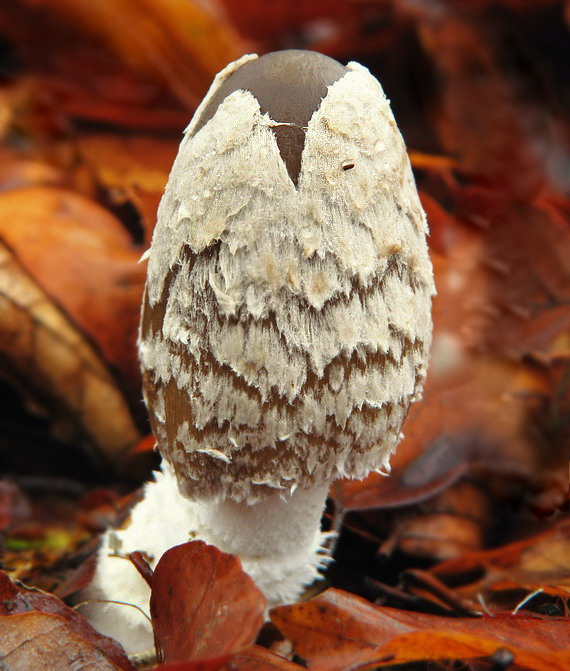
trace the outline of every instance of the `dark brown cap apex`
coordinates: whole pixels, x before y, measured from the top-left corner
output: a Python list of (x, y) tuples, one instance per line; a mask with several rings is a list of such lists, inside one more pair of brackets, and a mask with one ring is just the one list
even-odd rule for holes
[(246, 90), (251, 92), (259, 102), (261, 114), (267, 113), (273, 121), (294, 124), (290, 126), (278, 126), (273, 129), (281, 155), (293, 182), (297, 185), (301, 166), (301, 157), (305, 140), (305, 130), (313, 114), (319, 107), (327, 92), (327, 87), (339, 79), (349, 70), (335, 60), (317, 52), (298, 50), (286, 50), (267, 54), (257, 59), (247, 62), (228, 77), (221, 85), (203, 111), (194, 128), (194, 134), (213, 117), (218, 107), (227, 96), (238, 90)]

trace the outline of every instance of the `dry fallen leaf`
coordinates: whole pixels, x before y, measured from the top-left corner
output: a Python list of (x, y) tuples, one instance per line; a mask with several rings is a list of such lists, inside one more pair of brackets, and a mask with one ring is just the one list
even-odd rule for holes
[(128, 450), (140, 437), (125, 399), (114, 378), (93, 347), (34, 281), (8, 249), (0, 243), (0, 355), (7, 363), (2, 372), (19, 385), (28, 403), (47, 410), (54, 430), (60, 436), (98, 450), (111, 463), (117, 465)]
[(159, 662), (184, 662), (229, 654), (251, 645), (255, 640), (263, 623), (263, 616), (266, 600), (251, 578), (243, 572), (239, 559), (201, 541), (194, 541), (170, 549), (162, 556), (153, 574), (150, 607)]
[(271, 620), (293, 644), (295, 650), (314, 671), (339, 671), (354, 667), (364, 668), (426, 660), (472, 659), (491, 655), (500, 648), (508, 647), (514, 655), (514, 663), (539, 671), (565, 671), (570, 663), (570, 628), (565, 618), (546, 618), (505, 615), (479, 618), (450, 618), (375, 606), (360, 598), (340, 590), (330, 589), (311, 601), (272, 609)]
[[(5, 629), (0, 631), (0, 650), (9, 629), (23, 644), (28, 638), (25, 627), (20, 625), (22, 616), (39, 614), (58, 618), (49, 622), (45, 619), (29, 620), (39, 626), (38, 633), (42, 630), (44, 623), (50, 630), (55, 628), (64, 636), (72, 638), (103, 656), (111, 664), (110, 668), (119, 668), (129, 671), (135, 671), (119, 644), (111, 639), (96, 632), (85, 618), (52, 594), (13, 583), (5, 573), (0, 572), (0, 611)], [(44, 667), (36, 667), (31, 664), (20, 668), (29, 670)], [(56, 669), (55, 662), (53, 666), (46, 665), (46, 669)], [(10, 622), (10, 618), (20, 617), (19, 621)]]
[(57, 615), (38, 612), (30, 612), (16, 615), (0, 616), (0, 667), (5, 671), (70, 671), (117, 671), (134, 668), (130, 666), (120, 666), (114, 663), (98, 648), (72, 631), (65, 619)]
[[(498, 548), (467, 554), (442, 563), (431, 569), (431, 573), (446, 582), (465, 585), (461, 588), (462, 595), (475, 599), (479, 594), (519, 588), (532, 592), (539, 590), (545, 593), (566, 598), (570, 597), (570, 520), (563, 518), (558, 525), (542, 534)], [(463, 576), (476, 576), (476, 581), (458, 581)], [(489, 597), (485, 597), (486, 604), (490, 605)]]
[(66, 190), (39, 186), (11, 190), (0, 195), (0, 238), (16, 256), (21, 264), (43, 290), (97, 345), (108, 363), (120, 370), (125, 380), (138, 382), (138, 364), (136, 358), (136, 339), (146, 266), (137, 263), (144, 249), (133, 245), (128, 234), (119, 221), (109, 212), (92, 201)]
[(484, 547), (486, 533), (492, 519), (492, 507), (490, 498), (482, 487), (471, 481), (464, 479), (450, 485), (450, 486), (410, 511), (402, 511), (392, 534), (379, 548), (380, 553), (389, 555), (395, 547), (407, 555), (427, 559), (431, 561), (441, 561)]
[(382, 474), (372, 473), (364, 480), (342, 480), (333, 484), (330, 494), (337, 505), (347, 511), (389, 508), (394, 508), (418, 503), (435, 495), (449, 487), (468, 471), (470, 446), (468, 442), (463, 443), (443, 438), (434, 442), (426, 448), (420, 441), (407, 440), (401, 444), (391, 461), (391, 473), (389, 478)]

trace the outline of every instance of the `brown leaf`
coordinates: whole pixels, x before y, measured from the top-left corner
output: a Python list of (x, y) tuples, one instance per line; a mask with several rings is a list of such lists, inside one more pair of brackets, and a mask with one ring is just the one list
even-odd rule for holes
[(72, 669), (79, 671), (117, 671), (134, 667), (128, 666), (120, 666), (110, 660), (104, 652), (72, 631), (65, 619), (57, 615), (38, 612), (30, 612), (16, 615), (0, 616), (0, 666), (5, 671), (68, 671)]
[(480, 487), (467, 480), (460, 480), (426, 501), (419, 508), (413, 508), (411, 512), (403, 511), (399, 517), (393, 535), (380, 546), (379, 552), (390, 554), (394, 546), (409, 556), (420, 557), (434, 561), (441, 561), (484, 547), (485, 533), (492, 521), (492, 511), (488, 496)]
[(430, 570), (434, 575), (445, 581), (451, 581), (456, 584), (461, 576), (482, 576), (473, 583), (462, 589), (462, 593), (474, 597), (485, 590), (496, 591), (515, 588), (522, 588), (531, 592), (540, 589), (546, 593), (561, 596), (566, 598), (570, 596), (570, 521), (563, 519), (556, 527), (542, 534), (491, 550), (467, 554), (440, 564)]
[(295, 651), (307, 662), (310, 669), (332, 671), (358, 667), (391, 665), (423, 660), (469, 659), (490, 655), (500, 648), (507, 647), (515, 654), (515, 663), (539, 671), (564, 671), (570, 662), (570, 628), (568, 619), (560, 618), (541, 619), (537, 617), (503, 616), (476, 619), (449, 618), (374, 606), (362, 599), (338, 590), (330, 589), (311, 601), (273, 609), (270, 618), (285, 636), (292, 641)]
[(49, 410), (56, 432), (69, 439), (76, 438), (90, 447), (94, 446), (113, 463), (117, 463), (139, 436), (125, 399), (115, 380), (92, 346), (33, 280), (5, 246), (0, 244), (0, 355), (9, 365), (4, 367), (4, 374), (19, 382), (29, 402)]
[[(134, 671), (134, 667), (130, 663), (120, 645), (111, 639), (98, 633), (80, 613), (64, 604), (60, 599), (51, 594), (13, 583), (5, 573), (0, 572), (0, 615), (11, 618), (34, 611), (39, 611), (43, 614), (58, 616), (57, 620), (62, 620), (69, 632), (79, 640), (99, 651), (113, 664), (112, 669), (116, 667), (130, 671)], [(0, 647), (3, 638), (0, 633)], [(23, 668), (36, 668), (31, 665)], [(8, 626), (17, 628), (16, 624)]]
[(29, 187), (10, 191), (0, 195), (0, 237), (42, 289), (100, 348), (106, 360), (122, 372), (125, 380), (136, 383), (138, 399), (139, 379), (136, 355), (136, 339), (145, 275), (145, 266), (137, 263), (143, 250), (132, 245), (129, 235), (118, 220), (110, 213), (95, 203), (74, 193), (60, 189), (44, 187)]
[(239, 559), (201, 541), (194, 541), (170, 549), (161, 558), (154, 571), (150, 607), (155, 636), (155, 643), (159, 660), (167, 662), (181, 662), (233, 653), (253, 643), (262, 625), (266, 600), (251, 578), (243, 572)]

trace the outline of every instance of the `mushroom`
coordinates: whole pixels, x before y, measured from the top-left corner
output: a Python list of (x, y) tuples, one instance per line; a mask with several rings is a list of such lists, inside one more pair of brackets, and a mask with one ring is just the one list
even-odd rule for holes
[[(409, 405), (421, 395), (431, 339), (431, 298), (435, 290), (426, 242), (427, 229), (404, 144), (380, 85), (365, 67), (351, 61), (346, 67), (322, 54), (291, 50), (241, 58), (219, 73), (187, 129), (165, 190), (151, 247), (139, 340), (145, 399), (163, 464), (125, 528), (106, 532), (90, 597), (132, 603), (148, 611), (149, 589), (130, 562), (117, 555), (143, 550), (154, 565), (169, 547), (197, 537), (241, 558), (244, 568), (264, 592), (270, 606), (294, 601), (328, 561), (320, 521), (330, 483), (339, 477), (362, 478), (372, 470), (387, 470)], [(111, 603), (91, 605), (91, 619), (100, 630), (119, 638), (130, 652), (153, 646), (149, 622), (133, 609)]]

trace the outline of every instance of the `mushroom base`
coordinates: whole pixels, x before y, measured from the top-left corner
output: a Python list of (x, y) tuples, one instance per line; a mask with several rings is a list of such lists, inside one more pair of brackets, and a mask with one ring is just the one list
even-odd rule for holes
[(323, 546), (328, 534), (320, 532), (320, 521), (328, 489), (328, 484), (298, 490), (291, 494), (279, 491), (260, 502), (250, 505), (229, 500), (215, 501), (192, 501), (180, 495), (174, 475), (165, 464), (162, 471), (155, 474), (156, 480), (146, 486), (144, 499), (133, 509), (129, 524), (123, 529), (108, 531), (104, 536), (93, 581), (82, 597), (86, 600), (108, 601), (104, 603), (92, 601), (85, 609), (85, 613), (97, 630), (120, 641), (129, 654), (152, 649), (154, 642), (149, 616), (150, 589), (127, 557), (130, 552), (141, 551), (151, 558), (151, 567), (155, 567), (163, 553), (171, 547), (195, 539), (203, 540), (226, 552), (239, 555), (244, 569), (264, 593), (268, 601), (268, 608), (295, 601), (306, 586), (319, 577), (319, 570), (331, 560)]

